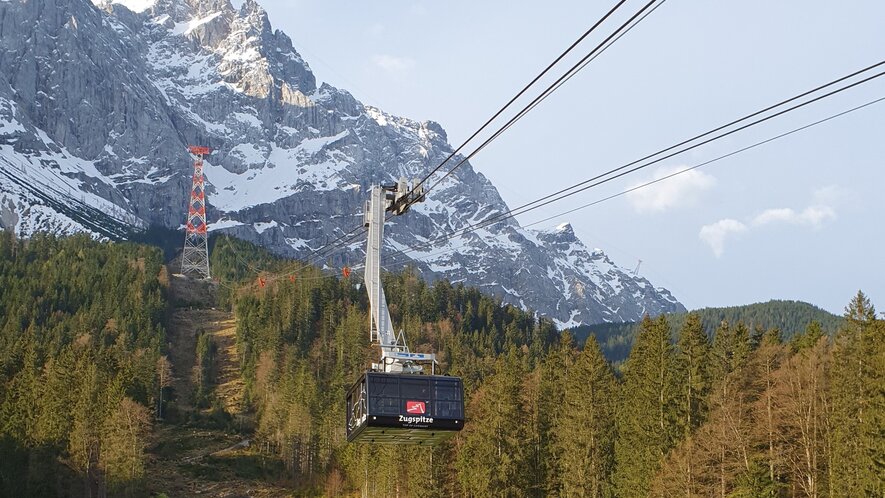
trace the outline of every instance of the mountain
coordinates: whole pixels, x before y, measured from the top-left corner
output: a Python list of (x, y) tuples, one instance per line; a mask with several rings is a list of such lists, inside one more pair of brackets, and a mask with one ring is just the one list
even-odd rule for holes
[[(24, 237), (41, 230), (62, 233), (88, 232), (95, 237), (123, 238), (154, 225), (179, 229), (184, 221), (192, 170), (187, 144), (204, 145), (214, 149), (205, 166), (209, 228), (260, 244), (279, 254), (303, 258), (358, 226), (368, 189), (374, 184), (423, 176), (453, 151), (442, 126), (432, 121), (415, 122), (360, 103), (349, 92), (318, 82), (285, 33), (273, 29), (265, 12), (255, 1), (203, 0), (0, 0), (0, 225)], [(467, 162), (432, 191), (425, 202), (388, 224), (384, 264), (390, 271), (409, 263), (430, 280), (441, 278), (476, 286), (511, 303), (537, 310), (563, 326), (639, 319), (644, 314), (685, 311), (670, 292), (617, 266), (600, 250), (589, 250), (567, 224), (550, 231), (527, 230), (511, 219), (398, 256), (392, 254), (509, 210), (492, 183)], [(328, 258), (328, 266), (355, 265), (363, 259), (363, 242), (358, 241)]]
[[(842, 318), (818, 307), (805, 302), (784, 300), (772, 300), (768, 302), (739, 306), (712, 308), (704, 308), (691, 311), (699, 316), (702, 324), (709, 337), (713, 337), (717, 329), (724, 320), (730, 324), (742, 323), (752, 330), (757, 328), (763, 330), (776, 329), (780, 331), (782, 340), (788, 341), (798, 334), (801, 334), (812, 321), (819, 322), (824, 333), (833, 336), (842, 324)], [(595, 335), (607, 359), (616, 363), (626, 359), (631, 349), (639, 327), (637, 322), (610, 323), (576, 327), (572, 331), (578, 343), (583, 344), (591, 333)], [(668, 317), (673, 336), (676, 339), (688, 313), (676, 313)]]

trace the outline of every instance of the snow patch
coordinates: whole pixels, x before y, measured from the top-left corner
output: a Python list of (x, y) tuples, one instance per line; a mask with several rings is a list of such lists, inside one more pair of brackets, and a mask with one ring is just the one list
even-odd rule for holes
[(15, 228), (17, 235), (28, 236), (39, 230), (62, 234), (69, 234), (85, 232), (97, 237), (99, 235), (48, 204), (46, 199), (50, 198), (70, 207), (72, 211), (91, 208), (97, 209), (120, 223), (138, 227), (144, 226), (144, 222), (113, 203), (91, 192), (91, 187), (83, 177), (91, 177), (107, 184), (108, 179), (100, 175), (91, 162), (67, 155), (64, 149), (59, 153), (48, 150), (42, 151), (40, 157), (30, 157), (19, 154), (9, 145), (0, 145), (0, 192), (7, 210), (10, 205), (18, 205), (14, 210), (18, 219)]
[(207, 224), (207, 231), (211, 231), (222, 230), (235, 227), (244, 225), (243, 223), (235, 220), (229, 219), (222, 219), (215, 222)]
[[(131, 11), (135, 13), (141, 13), (155, 6), (158, 0), (112, 0), (108, 2), (108, 0), (93, 0), (93, 4), (100, 7), (109, 3), (115, 4), (119, 4), (124, 6)], [(6, 0), (0, 0), (1, 2)]]
[(262, 234), (269, 229), (274, 228), (279, 226), (276, 221), (272, 221), (268, 222), (257, 222), (253, 224), (253, 226), (258, 234)]
[(310, 155), (315, 155), (326, 147), (348, 136), (350, 132), (347, 129), (331, 137), (324, 137), (305, 139), (297, 148)]
[(180, 23), (176, 23), (172, 30), (172, 35), (186, 35), (198, 27), (211, 21), (221, 15), (223, 13), (219, 11), (198, 19), (192, 19), (189, 21)]
[(307, 242), (303, 239), (290, 238), (286, 238), (286, 243), (292, 248), (296, 250), (307, 249), (311, 249)]
[(366, 106), (366, 114), (374, 120), (381, 126), (388, 126), (389, 124), (387, 117), (384, 113), (377, 109), (372, 107)]
[(249, 125), (256, 128), (261, 128), (262, 124), (260, 120), (254, 115), (240, 112), (235, 112), (230, 115), (236, 120)]
[(0, 98), (0, 135), (10, 135), (19, 132), (24, 132), (25, 128), (15, 119), (16, 113), (16, 108), (13, 102), (3, 98)]
[(571, 312), (569, 320), (565, 321), (554, 319), (552, 320), (559, 330), (572, 329), (582, 325), (582, 323), (576, 319), (581, 312), (576, 310)]
[(286, 149), (273, 144), (267, 145), (268, 149), (260, 150), (254, 144), (242, 144), (234, 149), (250, 164), (262, 164), (258, 168), (249, 169), (242, 173), (234, 173), (219, 165), (204, 163), (206, 178), (217, 189), (211, 196), (211, 203), (222, 211), (232, 212), (255, 206), (274, 202), (303, 190), (326, 191), (340, 188), (344, 184), (340, 175), (342, 170), (353, 163), (352, 159), (339, 151), (328, 152), (324, 150), (327, 145), (344, 136), (347, 132), (335, 136), (307, 140), (294, 149)]

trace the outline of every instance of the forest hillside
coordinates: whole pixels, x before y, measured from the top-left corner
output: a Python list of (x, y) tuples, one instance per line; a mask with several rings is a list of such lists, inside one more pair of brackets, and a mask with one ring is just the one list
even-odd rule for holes
[(815, 320), (800, 329), (788, 322), (779, 330), (752, 322), (719, 320), (712, 334), (705, 329), (702, 315), (648, 318), (639, 323), (629, 354), (617, 373), (592, 334), (583, 345), (531, 312), (508, 306), (471, 288), (442, 281), (429, 285), (409, 271), (383, 277), (394, 324), (406, 331), (412, 350), (437, 352), (445, 373), (463, 377), (467, 399), (467, 423), (462, 433), (434, 448), (348, 444), (344, 436), (344, 392), (377, 354), (368, 344), (366, 295), (356, 272), (347, 277), (279, 259), (234, 238), (214, 240), (212, 263), (217, 282), (202, 282), (196, 301), (179, 294), (183, 288), (164, 266), (161, 251), (150, 247), (41, 236), (21, 242), (3, 233), (0, 237), (0, 490), (2, 496), (414, 496), (597, 496), (800, 496), (829, 497), (882, 496), (885, 454), (885, 325), (864, 293), (846, 297), (846, 312), (834, 335)]
[[(711, 339), (720, 325), (724, 322), (733, 324), (740, 323), (759, 333), (773, 329), (780, 331), (782, 340), (789, 340), (796, 334), (806, 329), (812, 322), (816, 322), (826, 334), (833, 336), (842, 324), (842, 318), (811, 304), (798, 301), (774, 300), (766, 302), (747, 305), (693, 310), (690, 313), (698, 316), (704, 330)], [(575, 327), (571, 332), (579, 344), (583, 344), (590, 334), (594, 334), (607, 359), (617, 364), (622, 363), (627, 357), (639, 331), (639, 322), (626, 322), (622, 323), (607, 323)], [(689, 313), (677, 313), (668, 315), (674, 342), (678, 338), (678, 334)]]

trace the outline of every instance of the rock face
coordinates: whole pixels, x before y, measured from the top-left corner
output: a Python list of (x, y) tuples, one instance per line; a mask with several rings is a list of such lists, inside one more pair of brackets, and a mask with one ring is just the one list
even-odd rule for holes
[[(420, 178), (453, 152), (441, 125), (397, 117), (358, 102), (348, 92), (324, 84), (318, 87), (314, 75), (283, 32), (273, 30), (264, 10), (252, 0), (245, 0), (236, 8), (227, 0), (0, 0), (0, 225), (26, 236), (41, 229), (63, 233), (86, 231), (98, 236), (122, 237), (131, 228), (155, 224), (179, 228), (184, 220), (192, 170), (187, 144), (206, 145), (214, 150), (205, 167), (210, 229), (253, 241), (287, 256), (303, 257), (359, 226), (369, 186), (402, 177)], [(435, 188), (424, 203), (388, 223), (385, 268), (413, 265), (428, 279), (444, 278), (476, 286), (509, 302), (532, 308), (564, 325), (638, 319), (643, 314), (685, 310), (670, 293), (617, 267), (600, 250), (588, 251), (567, 224), (552, 232), (526, 231), (512, 218), (447, 241), (436, 238), (508, 210), (494, 186), (467, 163)], [(326, 259), (331, 265), (360, 264), (364, 241), (358, 240)]]

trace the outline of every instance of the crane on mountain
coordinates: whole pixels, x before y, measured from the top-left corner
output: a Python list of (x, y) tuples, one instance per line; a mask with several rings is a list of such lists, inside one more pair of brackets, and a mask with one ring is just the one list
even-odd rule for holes
[[(363, 373), (346, 395), (346, 432), (348, 441), (399, 444), (434, 444), (452, 435), (464, 426), (463, 385), (460, 378), (440, 375), (436, 375), (436, 356), (431, 353), (413, 353), (407, 346), (404, 333), (395, 334), (380, 277), (380, 254), (383, 243), (383, 230), (387, 211), (399, 216), (406, 213), (413, 203), (424, 201), (424, 189), (416, 181), (410, 186), (405, 179), (401, 179), (394, 185), (373, 186), (364, 213), (364, 224), (368, 229), (365, 271), (365, 281), (369, 299), (371, 316), (369, 330), (370, 341), (380, 346), (381, 354), (380, 363), (373, 363), (370, 369)], [(425, 371), (426, 366), (430, 368), (429, 376)]]

